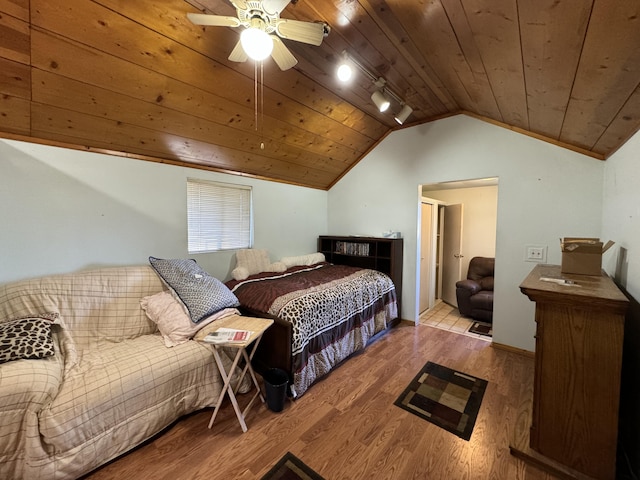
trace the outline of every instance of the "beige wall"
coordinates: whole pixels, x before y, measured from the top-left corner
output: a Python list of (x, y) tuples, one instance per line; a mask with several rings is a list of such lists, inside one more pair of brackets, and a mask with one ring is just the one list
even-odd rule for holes
[(464, 256), (461, 263), (462, 278), (465, 278), (471, 258), (478, 256), (489, 257), (495, 257), (497, 218), (498, 185), (481, 187), (462, 188), (424, 191), (423, 197), (435, 199), (448, 204), (463, 204), (462, 252)]

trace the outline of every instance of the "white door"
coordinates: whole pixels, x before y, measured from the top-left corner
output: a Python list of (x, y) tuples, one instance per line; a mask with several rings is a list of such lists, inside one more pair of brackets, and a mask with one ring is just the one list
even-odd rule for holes
[(432, 232), (433, 212), (434, 206), (427, 203), (421, 203), (421, 233), (420, 256), (420, 285), (419, 312), (422, 313), (431, 307), (432, 284), (431, 280), (432, 274)]
[(443, 224), (442, 281), (442, 300), (449, 304), (457, 307), (456, 292), (455, 283), (461, 279), (462, 235), (463, 204), (453, 204), (444, 207)]

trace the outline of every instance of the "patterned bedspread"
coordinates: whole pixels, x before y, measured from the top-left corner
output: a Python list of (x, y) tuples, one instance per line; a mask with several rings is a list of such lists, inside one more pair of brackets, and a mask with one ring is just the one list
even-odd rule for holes
[(265, 273), (254, 275), (243, 281), (231, 281), (227, 284), (245, 307), (279, 317), (292, 324), (292, 357), (294, 383), (292, 389), (294, 396), (301, 396), (314, 381), (327, 373), (336, 365), (353, 353), (364, 348), (368, 340), (387, 326), (387, 322), (397, 317), (396, 293), (393, 283), (389, 277), (377, 271), (327, 263), (323, 262), (312, 266), (294, 267), (282, 273)]

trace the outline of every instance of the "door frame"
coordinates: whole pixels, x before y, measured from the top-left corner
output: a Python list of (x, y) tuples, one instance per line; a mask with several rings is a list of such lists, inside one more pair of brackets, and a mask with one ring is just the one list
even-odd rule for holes
[[(471, 188), (483, 186), (499, 186), (499, 177), (485, 177), (473, 179), (461, 180), (433, 183), (418, 184), (417, 232), (416, 253), (417, 262), (419, 262), (421, 257), (421, 237), (422, 233), (421, 216), (421, 205), (426, 199), (426, 202), (441, 205), (448, 203), (428, 197), (428, 190), (440, 190), (448, 188)], [(435, 247), (437, 240), (436, 234), (438, 228), (437, 224), (438, 208), (434, 208), (435, 215), (432, 216), (432, 260), (430, 268), (430, 274), (432, 294), (435, 303), (436, 275), (436, 256), (437, 252)], [(415, 308), (418, 313), (420, 310), (420, 297), (421, 278), (419, 263), (416, 267), (416, 299)], [(416, 326), (420, 323), (420, 312), (415, 319)], [(495, 208), (499, 208), (499, 195), (497, 207)], [(425, 193), (425, 187), (427, 187), (427, 193)]]
[[(428, 264), (428, 280), (430, 287), (428, 301), (429, 306), (425, 311), (433, 308), (436, 298), (436, 287), (437, 283), (436, 270), (434, 266), (437, 262), (437, 255), (440, 250), (438, 247), (438, 231), (437, 233), (439, 209), (443, 202), (425, 197), (421, 197), (420, 202), (420, 213), (418, 219), (418, 262), (421, 262), (423, 226), (422, 223), (422, 205), (427, 204), (432, 206), (430, 225), (430, 237), (429, 244), (430, 244)], [(422, 272), (419, 264), (417, 270), (417, 303), (418, 319), (421, 312), (421, 294)], [(419, 323), (417, 319), (415, 323)]]

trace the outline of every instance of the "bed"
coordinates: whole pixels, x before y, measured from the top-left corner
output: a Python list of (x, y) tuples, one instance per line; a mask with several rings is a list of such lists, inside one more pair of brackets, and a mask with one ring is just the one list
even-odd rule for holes
[(314, 264), (292, 266), (283, 271), (263, 272), (251, 275), (242, 280), (230, 280), (226, 284), (239, 299), (242, 309), (247, 315), (272, 317), (276, 322), (265, 334), (254, 359), (257, 371), (263, 371), (267, 368), (281, 368), (289, 374), (291, 382), (291, 394), (295, 399), (303, 395), (312, 384), (353, 353), (363, 349), (371, 338), (386, 329), (397, 317), (397, 299), (394, 284), (388, 276), (379, 271), (323, 262)]

